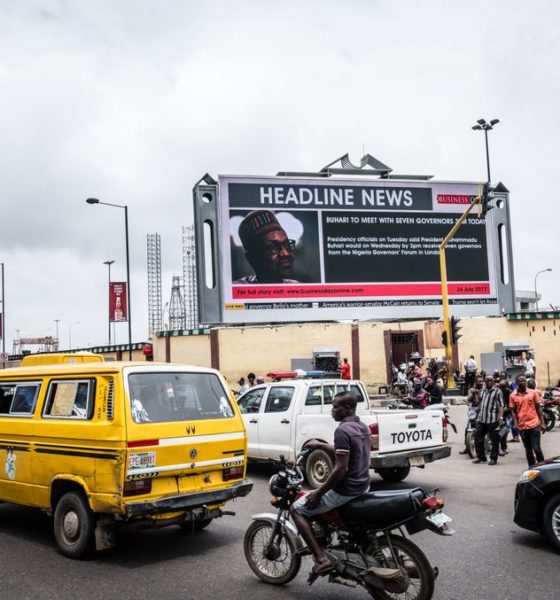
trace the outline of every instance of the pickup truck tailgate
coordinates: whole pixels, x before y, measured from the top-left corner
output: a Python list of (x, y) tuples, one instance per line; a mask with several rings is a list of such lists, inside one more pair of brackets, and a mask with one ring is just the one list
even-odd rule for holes
[(443, 436), (442, 411), (427, 411), (419, 410), (413, 411), (386, 413), (378, 415), (379, 440), (379, 453), (395, 452), (425, 448), (442, 444)]

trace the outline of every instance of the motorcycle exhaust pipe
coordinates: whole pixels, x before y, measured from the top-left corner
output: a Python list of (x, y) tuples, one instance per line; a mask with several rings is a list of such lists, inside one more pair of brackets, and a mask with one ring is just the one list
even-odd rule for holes
[[(363, 582), (367, 585), (381, 591), (398, 594), (403, 593), (408, 589), (410, 582), (408, 573), (401, 571), (401, 576), (394, 579), (386, 579), (377, 575), (372, 571), (376, 567), (365, 564), (359, 555), (348, 555), (348, 560), (337, 560), (334, 566), (335, 570), (343, 577), (357, 581)], [(351, 560), (349, 556), (355, 557), (361, 562), (359, 563)]]

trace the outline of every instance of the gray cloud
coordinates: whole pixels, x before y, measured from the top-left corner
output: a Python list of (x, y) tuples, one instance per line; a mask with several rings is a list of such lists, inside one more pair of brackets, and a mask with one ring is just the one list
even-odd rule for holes
[[(162, 235), (166, 299), (172, 273), (181, 271), (181, 225), (191, 222), (191, 186), (204, 173), (274, 174), (279, 170), (315, 170), (347, 151), (357, 160), (363, 148), (401, 172), (433, 173), (438, 179), (480, 180), (485, 177), (483, 137), (469, 129), (478, 117), (502, 119), (490, 138), (493, 176), (511, 189), (517, 287), (532, 289), (534, 273), (544, 266), (559, 270), (554, 215), (558, 80), (554, 75), (560, 48), (555, 26), (560, 10), (552, 0), (533, 6), (518, 1), (476, 2), (285, 2), (239, 1), (223, 2), (50, 0), (4, 3), (0, 11), (0, 126), (4, 143), (0, 168), (1, 217), (0, 260), (6, 263), (7, 331), (9, 341), (17, 329), (31, 336), (53, 327), (53, 318), (80, 322), (72, 336), (77, 344), (105, 342), (106, 259), (115, 259), (114, 276), (125, 279), (122, 210), (85, 205), (87, 196), (129, 205), (132, 249), (134, 339), (146, 337), (145, 233), (157, 231)], [(556, 272), (538, 278), (544, 304), (560, 302)]]

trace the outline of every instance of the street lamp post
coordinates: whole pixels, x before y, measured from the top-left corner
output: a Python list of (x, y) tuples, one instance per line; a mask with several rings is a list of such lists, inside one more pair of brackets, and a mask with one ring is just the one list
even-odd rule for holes
[(112, 260), (108, 260), (103, 263), (108, 266), (108, 345), (111, 346), (111, 304), (110, 300), (111, 300), (110, 286), (111, 280), (111, 265), (116, 261)]
[(75, 324), (80, 324), (80, 322), (71, 322), (68, 327), (68, 332), (69, 346), (69, 350), (73, 349), (72, 348), (72, 341), (71, 334), (72, 326)]
[(127, 308), (128, 330), (128, 348), (129, 360), (132, 360), (132, 346), (131, 319), (131, 300), (130, 277), (129, 241), (128, 222), (128, 207), (124, 205), (103, 202), (95, 198), (89, 198), (85, 201), (89, 204), (100, 204), (124, 209), (125, 221), (125, 232), (126, 254), (127, 284)]
[(552, 271), (552, 269), (551, 268), (547, 268), (537, 272), (534, 279), (534, 285), (535, 299), (536, 311), (538, 312), (539, 308), (538, 305), (537, 284), (537, 278), (539, 274)]
[(58, 352), (59, 346), (59, 322), (62, 320), (60, 319), (54, 319), (54, 320), (56, 327), (56, 349)]
[(474, 130), (483, 130), (485, 135), (486, 163), (487, 161), (487, 180), (489, 184), (491, 182), (490, 163), (489, 154), (488, 135), (488, 131), (492, 130), (496, 124), (500, 123), (499, 119), (493, 119), (488, 122), (485, 121), (485, 119), (478, 119), (476, 124), (471, 128)]

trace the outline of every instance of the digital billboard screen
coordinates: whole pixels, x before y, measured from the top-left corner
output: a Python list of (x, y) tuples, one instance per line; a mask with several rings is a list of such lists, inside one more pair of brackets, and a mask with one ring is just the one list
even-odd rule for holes
[[(224, 176), (218, 179), (216, 210), (220, 267), (218, 275), (221, 293), (220, 321), (226, 323), (441, 317), (441, 295), (439, 245), (480, 189), (477, 183), (387, 180), (259, 178)], [(498, 225), (509, 227), (507, 208), (503, 202), (501, 208), (491, 211), (488, 218), (480, 217), (475, 209), (449, 244), (446, 252), (449, 296), (454, 315), (498, 315), (510, 301), (502, 253), (508, 248), (499, 240)]]

